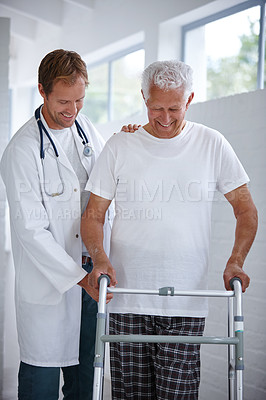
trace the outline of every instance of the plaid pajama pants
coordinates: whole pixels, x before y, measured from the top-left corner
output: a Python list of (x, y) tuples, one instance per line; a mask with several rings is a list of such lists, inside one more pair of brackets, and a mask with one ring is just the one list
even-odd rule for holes
[[(110, 343), (111, 372), (112, 386), (112, 400), (197, 400), (200, 380), (200, 345), (168, 343)], [(109, 334), (183, 335), (202, 336), (206, 318), (174, 317), (128, 314), (110, 314), (109, 319)]]

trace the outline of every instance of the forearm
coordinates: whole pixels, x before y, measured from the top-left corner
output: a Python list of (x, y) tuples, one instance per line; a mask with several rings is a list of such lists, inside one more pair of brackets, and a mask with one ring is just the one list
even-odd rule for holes
[(104, 250), (103, 243), (103, 222), (100, 222), (96, 219), (91, 216), (88, 216), (88, 212), (87, 215), (82, 218), (81, 231), (82, 239), (89, 254), (92, 259), (93, 263), (96, 264), (98, 260), (103, 260), (108, 258)]
[(103, 230), (106, 210), (110, 204), (110, 201), (103, 199), (92, 194), (88, 205), (82, 217), (81, 224), (81, 233), (83, 241), (93, 261), (93, 270), (89, 278), (89, 282), (94, 288), (98, 288), (98, 277), (103, 274), (107, 274), (111, 280), (111, 285), (115, 285), (117, 283), (114, 269), (111, 264), (104, 250), (103, 243), (103, 239), (104, 235)]
[[(98, 281), (99, 276), (103, 274), (109, 275), (109, 276), (114, 274), (113, 269), (109, 260), (104, 250), (103, 245), (103, 223), (93, 219), (88, 218), (88, 213), (82, 218), (81, 230), (82, 238), (85, 245), (92, 259), (93, 263), (93, 271), (85, 276), (79, 283), (80, 286), (87, 291), (92, 298), (97, 301), (99, 300)], [(107, 295), (107, 303), (112, 299), (113, 295), (109, 293)], [(114, 281), (111, 282), (114, 284)]]
[(224, 281), (226, 289), (230, 290), (230, 280), (234, 277), (239, 277), (242, 282), (243, 292), (249, 285), (250, 279), (248, 275), (243, 271), (243, 266), (247, 255), (251, 247), (256, 235), (258, 221), (257, 220), (257, 214), (255, 206), (242, 213), (240, 213), (236, 216), (236, 220), (235, 239), (231, 255), (226, 265), (224, 273)]
[(235, 239), (233, 248), (232, 253), (229, 260), (236, 263), (241, 267), (243, 266), (244, 262), (249, 251), (255, 238), (257, 230), (258, 221), (256, 209), (255, 208), (237, 216), (236, 223), (235, 235)]

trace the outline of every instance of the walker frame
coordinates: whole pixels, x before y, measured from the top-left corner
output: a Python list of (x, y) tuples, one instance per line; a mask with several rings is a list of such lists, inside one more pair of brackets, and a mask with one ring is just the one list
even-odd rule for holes
[[(110, 342), (114, 342), (179, 343), (206, 344), (223, 344), (228, 346), (228, 400), (243, 400), (243, 381), (244, 359), (243, 343), (244, 329), (244, 320), (242, 308), (242, 291), (241, 280), (238, 278), (234, 278), (230, 281), (231, 291), (206, 290), (186, 291), (175, 291), (173, 287), (165, 287), (158, 290), (146, 290), (115, 288), (109, 288), (110, 278), (106, 275), (102, 275), (99, 279), (99, 298), (97, 319), (95, 351), (94, 370), (93, 400), (101, 400), (103, 391), (104, 369), (105, 343)], [(152, 335), (106, 335), (107, 308), (106, 303), (106, 296), (108, 292), (116, 294), (139, 294), (169, 296), (185, 296), (208, 297), (224, 297), (228, 298), (228, 336), (224, 337), (213, 336), (174, 336)]]

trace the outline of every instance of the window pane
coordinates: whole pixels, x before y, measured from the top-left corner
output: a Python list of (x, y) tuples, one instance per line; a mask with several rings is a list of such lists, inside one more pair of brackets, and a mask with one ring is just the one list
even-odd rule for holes
[[(120, 119), (134, 115), (134, 114), (142, 111), (143, 101), (142, 103), (140, 76), (144, 68), (144, 50), (142, 49), (129, 54), (117, 60), (112, 63), (112, 83), (111, 106), (112, 112), (111, 119)], [(134, 120), (129, 122), (135, 122)]]
[(186, 62), (192, 66), (194, 70), (195, 92), (195, 97), (197, 101), (201, 101), (256, 89), (257, 81), (258, 49), (259, 29), (260, 7), (254, 7), (225, 18), (220, 19), (204, 26), (189, 32), (186, 37)]
[(88, 75), (90, 84), (86, 90), (86, 95), (82, 112), (94, 123), (104, 123), (108, 121), (108, 64), (106, 63), (98, 66), (92, 69), (88, 69)]

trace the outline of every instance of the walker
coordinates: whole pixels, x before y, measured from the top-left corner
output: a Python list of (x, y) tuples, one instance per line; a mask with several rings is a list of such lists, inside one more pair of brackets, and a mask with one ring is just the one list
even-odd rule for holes
[[(230, 282), (232, 291), (199, 290), (195, 291), (175, 291), (173, 287), (164, 287), (157, 290), (146, 290), (115, 288), (109, 288), (110, 278), (106, 275), (102, 275), (99, 279), (99, 298), (97, 320), (95, 349), (94, 372), (93, 400), (101, 400), (103, 391), (105, 342), (120, 342), (173, 343), (210, 344), (224, 344), (228, 346), (228, 400), (243, 400), (243, 374), (244, 366), (243, 347), (244, 319), (242, 309), (242, 291), (241, 280), (238, 278), (233, 278)], [(140, 294), (166, 296), (185, 296), (208, 297), (228, 297), (228, 337), (189, 336), (174, 336), (152, 335), (106, 335), (106, 321), (107, 317), (106, 306), (106, 298), (107, 292), (118, 294)]]

